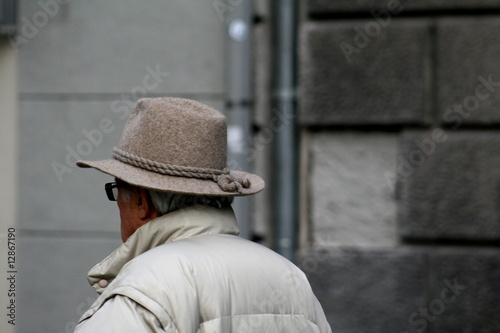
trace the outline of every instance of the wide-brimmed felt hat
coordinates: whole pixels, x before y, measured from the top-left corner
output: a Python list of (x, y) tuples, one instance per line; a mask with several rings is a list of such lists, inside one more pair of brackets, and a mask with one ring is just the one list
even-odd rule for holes
[(77, 161), (77, 166), (85, 168), (92, 167), (133, 185), (149, 189), (185, 194), (223, 196), (237, 196), (255, 194), (265, 187), (264, 182), (259, 176), (242, 171), (228, 170), (227, 165), (227, 127), (224, 115), (211, 107), (192, 100), (180, 98), (145, 98), (138, 101), (125, 126), (118, 146), (113, 149), (113, 158), (99, 161)]

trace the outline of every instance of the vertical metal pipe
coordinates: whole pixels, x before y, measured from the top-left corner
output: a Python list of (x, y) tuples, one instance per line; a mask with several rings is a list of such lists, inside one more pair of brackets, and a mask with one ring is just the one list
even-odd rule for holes
[[(231, 169), (249, 171), (251, 166), (248, 156), (251, 134), (252, 99), (251, 78), (252, 73), (251, 50), (251, 25), (252, 11), (251, 0), (234, 1), (234, 5), (225, 15), (226, 35), (226, 57), (225, 61), (226, 91), (226, 109), (228, 113), (228, 164)], [(241, 236), (250, 239), (252, 233), (250, 207), (250, 197), (237, 197), (232, 204), (237, 218)]]
[(275, 212), (277, 225), (276, 232), (276, 248), (278, 252), (290, 260), (294, 261), (294, 255), (297, 247), (298, 203), (297, 159), (295, 118), (296, 114), (295, 88), (296, 82), (295, 73), (297, 14), (297, 0), (277, 0), (275, 11), (275, 27), (274, 27), (276, 47), (274, 63), (275, 73), (274, 102), (274, 112), (280, 113), (274, 116), (280, 121), (275, 142), (274, 178), (276, 182), (276, 195)]

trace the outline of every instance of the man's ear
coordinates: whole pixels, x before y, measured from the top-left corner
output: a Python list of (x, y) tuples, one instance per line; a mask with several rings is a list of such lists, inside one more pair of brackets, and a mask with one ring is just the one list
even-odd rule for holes
[(152, 203), (150, 198), (146, 189), (140, 188), (137, 194), (138, 195), (137, 202), (137, 209), (138, 217), (142, 220), (147, 222), (157, 217), (158, 215), (154, 206)]

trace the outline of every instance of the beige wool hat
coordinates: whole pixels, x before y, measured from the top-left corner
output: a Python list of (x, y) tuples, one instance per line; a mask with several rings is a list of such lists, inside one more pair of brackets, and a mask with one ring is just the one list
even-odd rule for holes
[(130, 184), (149, 189), (185, 194), (223, 196), (238, 196), (254, 194), (262, 190), (265, 186), (264, 182), (259, 176), (241, 171), (228, 170), (227, 165), (227, 127), (224, 115), (211, 107), (195, 101), (181, 98), (145, 98), (138, 101), (125, 126), (118, 146), (113, 149), (113, 158), (99, 161), (77, 161), (77, 166), (84, 168), (94, 168), (111, 175)]

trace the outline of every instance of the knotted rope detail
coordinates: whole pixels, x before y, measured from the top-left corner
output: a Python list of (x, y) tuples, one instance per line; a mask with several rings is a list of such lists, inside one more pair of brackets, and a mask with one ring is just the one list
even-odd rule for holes
[(181, 166), (163, 163), (147, 159), (125, 151), (116, 147), (113, 150), (113, 158), (127, 164), (151, 171), (166, 175), (207, 180), (211, 180), (217, 183), (222, 190), (226, 192), (236, 192), (241, 193), (242, 188), (249, 188), (251, 184), (249, 180), (250, 179), (231, 176), (229, 168), (219, 169), (201, 168), (197, 167)]

